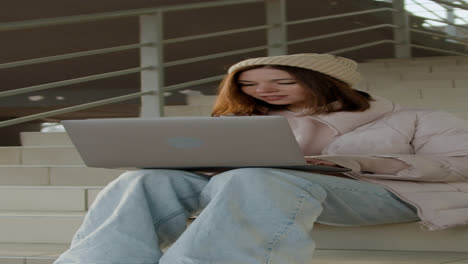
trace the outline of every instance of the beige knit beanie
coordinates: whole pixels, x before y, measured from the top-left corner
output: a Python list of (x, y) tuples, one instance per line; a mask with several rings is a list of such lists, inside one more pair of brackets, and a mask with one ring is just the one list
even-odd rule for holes
[(328, 54), (304, 53), (306, 54), (298, 54), (262, 57), (247, 59), (239, 62), (230, 67), (227, 71), (230, 73), (246, 67), (258, 65), (276, 65), (291, 66), (308, 69), (326, 74), (340, 80), (352, 86), (357, 84), (361, 79), (360, 75), (357, 71), (357, 64), (355, 61), (345, 58)]

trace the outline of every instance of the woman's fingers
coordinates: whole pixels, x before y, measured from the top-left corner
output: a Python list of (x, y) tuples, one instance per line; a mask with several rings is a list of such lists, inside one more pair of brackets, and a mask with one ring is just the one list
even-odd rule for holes
[(306, 158), (306, 160), (308, 164), (319, 165), (325, 166), (340, 167), (340, 166), (334, 163), (329, 161), (323, 160), (312, 158)]

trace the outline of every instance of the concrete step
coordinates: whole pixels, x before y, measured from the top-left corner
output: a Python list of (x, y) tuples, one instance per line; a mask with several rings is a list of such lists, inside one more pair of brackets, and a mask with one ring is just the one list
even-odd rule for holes
[(55, 146), (51, 147), (41, 146), (31, 146), (29, 147), (0, 147), (0, 165), (82, 165), (84, 164), (79, 154), (75, 148), (71, 146)]
[(22, 146), (73, 146), (73, 144), (68, 136), (66, 132), (21, 132), (20, 137)]
[[(370, 90), (376, 89), (374, 90), (390, 90), (395, 88), (412, 89), (425, 89), (430, 88), (447, 89), (454, 88), (453, 80), (431, 80), (427, 81), (419, 80), (404, 80), (406, 81), (392, 82), (393, 81), (382, 82), (368, 81)], [(401, 95), (404, 95), (404, 91), (400, 91)], [(448, 96), (452, 96), (449, 92)]]
[(77, 187), (39, 186), (0, 186), (0, 211), (55, 211), (68, 212), (85, 211), (88, 209), (88, 205), (94, 201), (95, 195), (95, 191), (100, 191), (103, 187)]
[(52, 264), (59, 255), (69, 248), (69, 244), (55, 244), (33, 243), (0, 243), (0, 264)]
[(461, 80), (468, 79), (468, 68), (464, 71), (442, 72), (420, 73), (410, 72), (401, 74), (402, 81), (419, 81), (423, 80), (429, 82), (432, 80)]
[(19, 211), (0, 211), (0, 243), (41, 243), (64, 244), (69, 243), (82, 222), (86, 212), (73, 212)]
[(432, 72), (432, 66), (428, 65), (406, 66), (394, 66), (392, 67), (388, 66), (380, 67), (376, 67), (364, 65), (360, 66), (358, 66), (358, 71), (361, 73), (369, 75), (369, 74), (380, 73), (405, 73), (409, 72), (420, 73), (428, 73)]
[(371, 82), (375, 83), (384, 82), (391, 82), (393, 83), (401, 81), (401, 73), (396, 72), (392, 72), (385, 70), (381, 71), (364, 71), (360, 74), (362, 74), (363, 82)]
[(43, 186), (47, 185), (56, 186), (104, 186), (115, 179), (120, 175), (126, 171), (124, 170), (93, 168), (87, 167), (83, 165), (55, 165), (51, 166), (43, 165), (0, 165), (0, 185), (12, 185)]
[(337, 250), (341, 249), (352, 250), (383, 250), (406, 251), (423, 251), (430, 252), (434, 251), (445, 252), (462, 252), (468, 254), (468, 226), (457, 227), (449, 229), (437, 231), (428, 231), (421, 228), (420, 224), (416, 223), (404, 223), (402, 224), (394, 224), (371, 226), (349, 227), (340, 226), (340, 227), (317, 224), (312, 231), (312, 235), (316, 241), (318, 249), (332, 249)]
[(446, 72), (461, 72), (468, 73), (468, 64), (459, 64), (461, 65), (452, 66), (436, 65), (432, 66), (432, 71), (433, 73)]
[[(369, 264), (440, 264), (444, 263), (457, 264), (468, 264), (468, 254), (464, 253), (432, 252), (396, 251), (390, 251), (336, 250), (316, 250), (313, 259), (311, 259), (310, 264), (360, 264), (364, 263)], [(6, 263), (11, 264), (52, 264), (55, 259), (64, 251), (69, 247), (65, 244), (4, 244), (0, 243), (0, 247), (6, 250), (0, 250), (0, 264)], [(4, 254), (3, 251), (11, 252), (11, 254)]]
[(18, 147), (0, 147), (0, 165), (17, 165), (21, 164), (21, 149)]
[[(447, 252), (456, 252), (468, 254), (468, 226), (460, 227), (438, 231), (430, 231), (422, 230), (417, 222), (407, 224), (399, 224), (359, 227), (339, 227), (316, 224), (312, 233), (317, 249), (326, 250), (379, 250), (402, 251)], [(56, 212), (22, 211), (0, 211), (0, 242), (7, 243), (52, 243), (65, 244), (70, 242), (72, 237), (82, 222), (85, 212)]]
[(402, 251), (392, 251), (388, 250), (382, 251), (358, 250), (316, 250), (313, 258), (310, 263), (313, 264), (449, 264), (468, 264), (467, 253), (435, 252)]
[(402, 58), (396, 58), (374, 59), (370, 60), (367, 62), (374, 63), (399, 64), (405, 65), (420, 64), (444, 64), (449, 65), (454, 64), (458, 64), (460, 60), (463, 60), (464, 56), (433, 56), (429, 57), (424, 57)]

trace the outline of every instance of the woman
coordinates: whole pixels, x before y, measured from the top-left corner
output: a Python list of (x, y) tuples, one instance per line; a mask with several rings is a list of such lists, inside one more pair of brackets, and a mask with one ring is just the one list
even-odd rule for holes
[[(351, 88), (360, 80), (355, 61), (326, 54), (296, 54), (249, 59), (233, 65), (221, 84), (213, 115), (285, 115), (309, 163), (352, 168), (352, 172), (339, 175), (323, 175), (303, 171), (267, 168), (245, 168), (226, 171), (212, 175), (176, 170), (144, 170), (126, 173), (107, 186), (97, 198), (72, 242), (71, 248), (57, 260), (55, 264), (70, 263), (227, 263), (308, 263), (313, 256), (314, 242), (310, 232), (315, 222), (333, 225), (373, 225), (419, 221), (430, 230), (468, 224), (468, 124), (444, 112), (416, 110), (404, 110), (386, 99), (376, 98)], [(187, 218), (201, 210), (197, 219), (186, 229)], [(163, 255), (161, 249), (172, 244)]]

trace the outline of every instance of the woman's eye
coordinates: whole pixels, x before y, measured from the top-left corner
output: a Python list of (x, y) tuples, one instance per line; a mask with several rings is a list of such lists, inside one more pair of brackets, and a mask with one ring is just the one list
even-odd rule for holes
[(240, 83), (237, 85), (242, 86), (251, 86), (255, 85), (253, 84)]
[(277, 84), (286, 85), (296, 84), (296, 82), (282, 82)]

